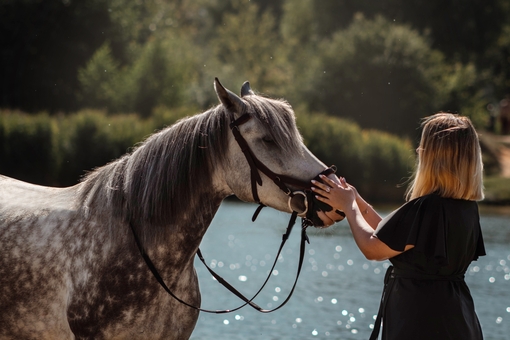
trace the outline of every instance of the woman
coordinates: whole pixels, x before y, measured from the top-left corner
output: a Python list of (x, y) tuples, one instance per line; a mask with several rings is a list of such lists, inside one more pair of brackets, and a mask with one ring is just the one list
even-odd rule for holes
[[(382, 338), (391, 340), (400, 339), (464, 339), (477, 340), (483, 337), (470, 292), (464, 280), (464, 274), (472, 261), (485, 254), (479, 219), (477, 200), (483, 199), (482, 164), (480, 147), (476, 131), (468, 118), (446, 113), (439, 113), (424, 119), (421, 140), (418, 150), (417, 168), (407, 191), (407, 203), (383, 219), (377, 213), (358, 193), (356, 189), (341, 178), (340, 185), (325, 177), (321, 177), (323, 184), (313, 180), (313, 189), (317, 195), (317, 199), (345, 212), (355, 241), (362, 252), (370, 260), (382, 260), (389, 259), (392, 265), (388, 270), (380, 309), (371, 338), (377, 339), (381, 317), (383, 322)], [(333, 215), (320, 214), (323, 220), (333, 223)]]

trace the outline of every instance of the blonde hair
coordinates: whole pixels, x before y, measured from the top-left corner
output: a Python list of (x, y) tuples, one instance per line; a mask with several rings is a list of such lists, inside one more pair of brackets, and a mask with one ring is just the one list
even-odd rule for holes
[(406, 194), (406, 199), (411, 200), (434, 192), (443, 197), (470, 200), (480, 200), (484, 198), (483, 189), (483, 166), (480, 146), (477, 133), (470, 120), (466, 117), (453, 114), (440, 112), (424, 119), (421, 125), (423, 129), (420, 144), (417, 150), (418, 156), (416, 169)]

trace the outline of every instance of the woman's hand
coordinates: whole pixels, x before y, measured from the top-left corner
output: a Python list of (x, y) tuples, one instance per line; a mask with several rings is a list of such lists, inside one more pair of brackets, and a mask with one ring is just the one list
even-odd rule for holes
[[(327, 203), (334, 209), (345, 211), (347, 219), (356, 243), (368, 260), (384, 260), (393, 257), (402, 253), (402, 252), (391, 249), (374, 235), (374, 230), (381, 219), (371, 206), (362, 199), (355, 188), (347, 183), (344, 178), (340, 178), (339, 184), (324, 176), (321, 176), (322, 183), (312, 180), (312, 189), (316, 194), (317, 200)], [(328, 221), (328, 216), (322, 212), (319, 216), (324, 222)], [(414, 245), (407, 245), (405, 250), (411, 249)], [(365, 212), (360, 211), (360, 204), (364, 205), (363, 209)], [(368, 216), (368, 221), (364, 216)]]
[(349, 185), (342, 176), (340, 179), (340, 184), (337, 183), (325, 176), (321, 175), (320, 177), (323, 182), (312, 180), (312, 190), (317, 194), (316, 196), (317, 200), (321, 201), (330, 205), (333, 209), (333, 211), (338, 209), (344, 211), (352, 209), (353, 202), (359, 195), (354, 187)]

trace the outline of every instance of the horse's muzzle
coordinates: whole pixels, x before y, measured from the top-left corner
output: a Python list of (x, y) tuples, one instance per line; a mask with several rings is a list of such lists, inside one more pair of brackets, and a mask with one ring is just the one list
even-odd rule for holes
[[(332, 211), (332, 207), (328, 204), (320, 201), (315, 197), (315, 193), (309, 189), (301, 191), (294, 191), (289, 197), (288, 202), (288, 206), (291, 211), (297, 212), (299, 216), (308, 220), (316, 227), (321, 227), (325, 226), (324, 222), (318, 217), (318, 211), (327, 212)], [(345, 213), (339, 210), (334, 211), (341, 217), (334, 222), (339, 222), (345, 218)]]

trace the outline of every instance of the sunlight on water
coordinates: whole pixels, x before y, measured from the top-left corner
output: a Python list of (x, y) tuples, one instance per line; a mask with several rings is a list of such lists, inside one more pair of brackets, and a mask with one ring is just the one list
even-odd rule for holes
[[(346, 222), (342, 222), (330, 229), (309, 231), (311, 244), (308, 245), (301, 275), (294, 293), (288, 304), (273, 313), (263, 314), (246, 307), (233, 314), (201, 314), (191, 340), (204, 340), (216, 337), (230, 339), (367, 339), (373, 327), (381, 296), (383, 276), (390, 262), (378, 262), (366, 260), (355, 245)], [(266, 209), (253, 224), (250, 219), (254, 209), (252, 205), (225, 202), (222, 206), (202, 243), (201, 248), (208, 264), (239, 290), (249, 297), (257, 291), (269, 273), (290, 215)], [(486, 339), (507, 340), (510, 329), (510, 217), (491, 215), (482, 217), (487, 255), (472, 263), (466, 274), (466, 280), (474, 298), (477, 312)], [(254, 301), (262, 307), (270, 309), (279, 306), (287, 297), (295, 278), (299, 253), (299, 232), (295, 231), (289, 240), (266, 287)], [(198, 260), (196, 266), (202, 294), (202, 307), (208, 309), (231, 309), (243, 303), (215, 281)]]

